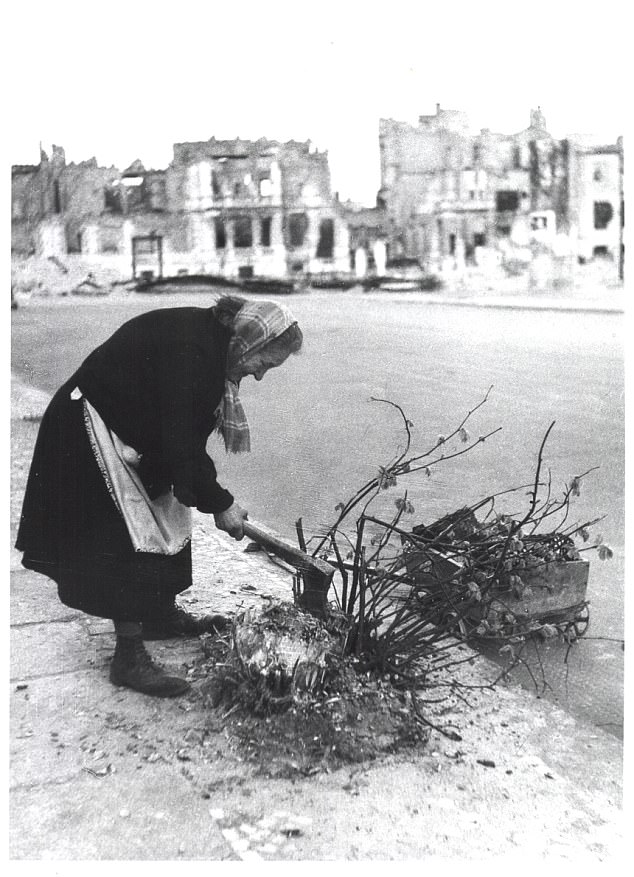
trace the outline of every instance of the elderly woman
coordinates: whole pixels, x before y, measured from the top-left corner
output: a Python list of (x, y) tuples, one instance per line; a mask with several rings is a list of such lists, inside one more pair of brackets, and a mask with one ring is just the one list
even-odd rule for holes
[(242, 378), (252, 374), (258, 382), (268, 370), (278, 366), (302, 346), (302, 333), (288, 309), (274, 303), (226, 296), (209, 309), (184, 307), (154, 310), (129, 320), (92, 353), (52, 399), (42, 420), (29, 475), (16, 547), (23, 552), (22, 564), (56, 581), (60, 600), (68, 606), (115, 621), (116, 645), (109, 677), (113, 683), (155, 696), (176, 696), (188, 690), (187, 681), (168, 674), (150, 658), (142, 640), (197, 634), (218, 629), (227, 621), (218, 615), (197, 619), (176, 606), (175, 595), (192, 586), (191, 507), (214, 516), (216, 526), (240, 541), (247, 513), (218, 482), (214, 464), (205, 449), (212, 430), (219, 430), (228, 452), (250, 451), (249, 427), (237, 392)]

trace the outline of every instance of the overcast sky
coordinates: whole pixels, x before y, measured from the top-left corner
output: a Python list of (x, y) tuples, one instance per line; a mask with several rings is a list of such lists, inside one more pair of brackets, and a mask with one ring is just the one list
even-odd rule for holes
[(588, 4), (556, 0), (452, 2), (385, 0), (381, 2), (342, 0), (257, 0), (212, 0), (75, 2), (68, 0), (5, 3), (4, 82), (11, 82), (5, 145), (10, 163), (38, 163), (40, 141), (46, 150), (53, 143), (64, 146), (68, 162), (96, 157), (101, 164), (123, 168), (139, 157), (147, 167), (165, 168), (171, 160), (173, 142), (216, 138), (310, 139), (329, 152), (333, 186), (344, 197), (372, 204), (378, 187), (378, 119), (385, 116), (415, 122), (419, 114), (434, 114), (436, 105), (467, 111), (474, 131), (486, 127), (510, 134), (528, 126), (530, 107), (542, 106), (550, 132), (558, 137), (585, 132), (612, 143), (624, 128), (621, 105), (629, 101), (625, 84), (627, 4), (609, 0)]

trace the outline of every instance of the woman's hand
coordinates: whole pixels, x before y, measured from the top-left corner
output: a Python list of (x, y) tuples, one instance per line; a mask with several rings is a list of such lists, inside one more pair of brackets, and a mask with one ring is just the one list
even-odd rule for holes
[(243, 524), (244, 520), (248, 518), (248, 512), (234, 502), (228, 509), (223, 512), (214, 514), (216, 527), (226, 532), (233, 538), (239, 541), (244, 537)]

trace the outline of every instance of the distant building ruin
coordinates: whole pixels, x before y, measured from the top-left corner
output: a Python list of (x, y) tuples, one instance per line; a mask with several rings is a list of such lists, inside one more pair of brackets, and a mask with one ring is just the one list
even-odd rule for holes
[(556, 140), (549, 134), (541, 108), (531, 111), (529, 127), (512, 135), (483, 130), (472, 135), (465, 113), (436, 107), (435, 115), (419, 116), (418, 125), (382, 118), (379, 127), (381, 185), (374, 209), (342, 204), (332, 192), (327, 152), (315, 150), (311, 142), (237, 139), (175, 143), (168, 168), (148, 171), (138, 159), (124, 170), (98, 166), (96, 159), (66, 164), (64, 150), (54, 145), (50, 156), (42, 150), (39, 164), (12, 166), (12, 253), (53, 257), (76, 253), (89, 260), (107, 260), (123, 275), (209, 273), (229, 277), (380, 273), (400, 264), (417, 263), (425, 272), (446, 274), (463, 267), (524, 266), (537, 257), (581, 262), (600, 261), (622, 280), (624, 271), (623, 141), (598, 147), (575, 139)]
[(435, 115), (419, 117), (418, 126), (390, 119), (380, 119), (381, 186), (377, 201), (386, 211), (389, 257), (413, 257), (430, 270), (449, 269), (458, 263), (474, 264), (518, 247), (552, 246), (556, 235), (565, 235), (579, 260), (597, 257), (611, 259), (622, 277), (623, 249), (623, 147), (621, 137), (616, 145), (595, 147), (568, 140), (557, 141), (548, 133), (542, 109), (531, 111), (529, 127), (510, 136), (482, 129), (479, 134), (469, 134), (467, 117), (459, 111), (442, 109), (438, 104)]
[(314, 274), (349, 270), (349, 244), (347, 227), (337, 199), (332, 197), (327, 153), (315, 150), (310, 142), (258, 140), (211, 140), (206, 142), (175, 143), (172, 163), (165, 170), (146, 170), (139, 159), (124, 171), (98, 166), (96, 160), (67, 165), (63, 149), (54, 146), (51, 157), (42, 151), (40, 164), (12, 167), (12, 250), (15, 254), (53, 256), (75, 253), (88, 257), (111, 256), (138, 271), (157, 269), (156, 254), (159, 250), (164, 273), (216, 273), (223, 276), (281, 276), (298, 273)]

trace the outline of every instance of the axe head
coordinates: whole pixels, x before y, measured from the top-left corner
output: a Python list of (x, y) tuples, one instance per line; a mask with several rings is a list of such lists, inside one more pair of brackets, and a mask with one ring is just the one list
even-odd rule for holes
[(332, 567), (328, 573), (315, 570), (303, 570), (300, 576), (303, 587), (297, 598), (297, 603), (300, 608), (318, 618), (323, 618), (328, 614), (329, 608), (327, 596), (334, 573)]

